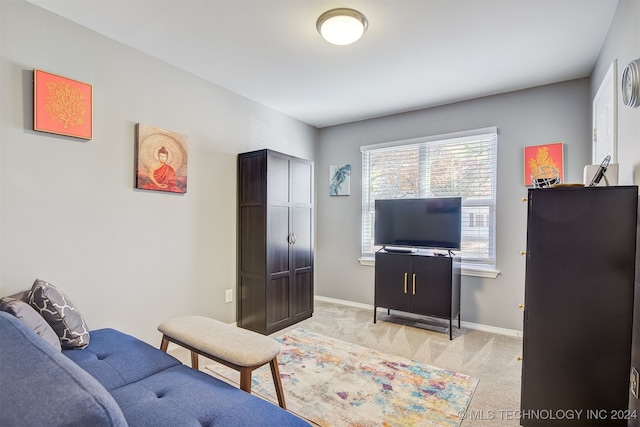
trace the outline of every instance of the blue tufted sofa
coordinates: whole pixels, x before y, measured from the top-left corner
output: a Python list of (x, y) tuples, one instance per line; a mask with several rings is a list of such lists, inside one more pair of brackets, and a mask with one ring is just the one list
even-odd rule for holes
[(201, 372), (181, 364), (177, 359), (133, 337), (112, 329), (91, 330), (90, 344), (84, 349), (58, 350), (14, 315), (0, 311), (0, 421), (0, 426), (151, 426), (155, 427), (206, 426), (310, 426), (307, 422), (266, 401)]

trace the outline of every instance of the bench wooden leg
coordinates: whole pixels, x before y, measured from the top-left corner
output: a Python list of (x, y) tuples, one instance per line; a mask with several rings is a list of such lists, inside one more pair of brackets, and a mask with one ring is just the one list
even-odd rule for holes
[[(286, 409), (286, 407), (283, 390), (276, 357), (270, 361), (270, 366), (272, 374), (279, 406), (284, 409)], [(240, 389), (248, 393), (251, 393), (252, 377), (252, 371), (260, 366), (255, 366), (253, 367), (238, 367), (240, 374)]]
[(251, 378), (252, 370), (255, 368), (251, 367), (241, 367), (239, 368), (240, 374), (240, 388), (246, 392), (251, 394)]
[[(192, 368), (196, 370), (199, 370), (198, 358), (198, 353), (192, 350), (191, 351), (191, 360)], [(163, 335), (160, 347), (160, 349), (166, 353), (168, 348), (168, 345), (170, 341), (167, 337), (166, 335)]]
[(165, 335), (163, 335), (160, 348), (163, 352), (167, 352), (167, 348), (168, 348), (169, 341)]
[(191, 360), (192, 368), (196, 370), (199, 370), (198, 357), (198, 353), (194, 352), (196, 351), (191, 351)]
[(277, 358), (275, 358), (270, 361), (270, 365), (276, 392), (280, 408), (286, 409), (285, 399), (278, 366)]

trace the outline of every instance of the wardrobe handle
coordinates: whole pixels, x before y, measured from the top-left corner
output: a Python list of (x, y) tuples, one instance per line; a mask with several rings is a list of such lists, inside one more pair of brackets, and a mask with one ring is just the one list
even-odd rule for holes
[(412, 294), (415, 295), (416, 293), (416, 274), (414, 273), (412, 277)]
[(406, 271), (404, 274), (404, 292), (406, 295), (407, 291), (407, 284), (408, 274)]
[(297, 240), (297, 238), (295, 234), (296, 233), (292, 233), (292, 243), (295, 244)]

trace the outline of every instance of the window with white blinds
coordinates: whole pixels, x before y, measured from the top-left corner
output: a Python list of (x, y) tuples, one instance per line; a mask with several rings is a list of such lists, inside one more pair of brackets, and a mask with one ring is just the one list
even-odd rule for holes
[(465, 264), (474, 264), (481, 268), (495, 268), (495, 224), (497, 157), (497, 127), (476, 130), (361, 147), (362, 155), (362, 258), (371, 257), (378, 248), (374, 246), (375, 199), (440, 197), (462, 197), (462, 239), (460, 256)]

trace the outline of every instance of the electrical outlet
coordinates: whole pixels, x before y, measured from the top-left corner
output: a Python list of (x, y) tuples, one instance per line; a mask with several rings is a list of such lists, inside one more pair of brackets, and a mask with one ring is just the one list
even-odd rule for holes
[(631, 377), (631, 391), (634, 397), (637, 399), (639, 398), (639, 388), (640, 376), (638, 370), (634, 367), (632, 368)]
[(233, 290), (231, 289), (227, 289), (225, 292), (225, 302), (228, 303), (232, 302), (233, 300)]

